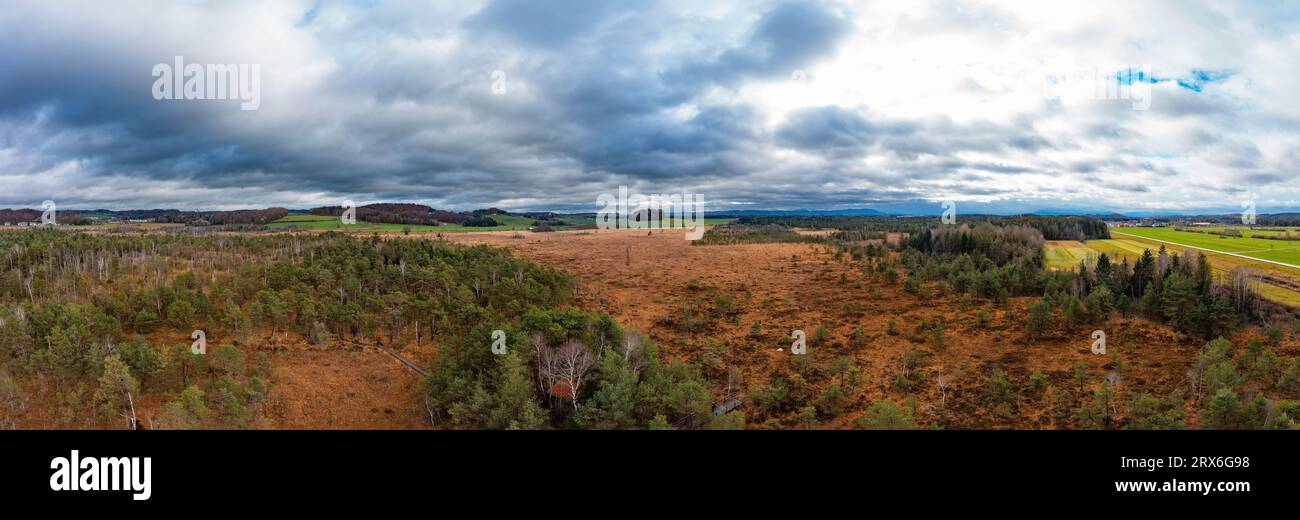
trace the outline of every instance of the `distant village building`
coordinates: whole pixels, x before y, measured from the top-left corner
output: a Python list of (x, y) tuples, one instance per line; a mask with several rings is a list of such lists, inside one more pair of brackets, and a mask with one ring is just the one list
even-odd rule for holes
[(1133, 221), (1107, 222), (1108, 226), (1117, 228), (1138, 227), (1163, 227), (1166, 225), (1164, 222), (1145, 218)]

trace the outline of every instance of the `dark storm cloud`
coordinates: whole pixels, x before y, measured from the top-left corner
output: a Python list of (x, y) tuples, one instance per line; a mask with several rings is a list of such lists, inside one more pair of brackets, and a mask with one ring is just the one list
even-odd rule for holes
[(705, 107), (699, 113), (685, 121), (680, 122), (658, 117), (648, 117), (628, 124), (612, 125), (601, 135), (590, 135), (580, 150), (588, 166), (635, 177), (654, 179), (708, 175), (728, 176), (743, 173), (742, 169), (735, 167), (728, 153), (737, 151), (745, 142), (756, 138), (754, 115), (748, 107)]
[(851, 27), (844, 14), (818, 2), (792, 2), (779, 5), (761, 17), (748, 40), (713, 57), (684, 65), (669, 75), (670, 82), (687, 84), (712, 83), (725, 86), (734, 86), (749, 78), (788, 78), (797, 71), (832, 52), (835, 46), (849, 31)]
[[(746, 160), (738, 154), (747, 146), (756, 146), (763, 137), (754, 109), (746, 104), (714, 105), (699, 103), (698, 98), (709, 86), (734, 87), (752, 78), (788, 77), (793, 71), (831, 53), (849, 28), (843, 14), (818, 3), (780, 3), (757, 19), (746, 41), (713, 55), (686, 55), (681, 63), (669, 64), (666, 72), (628, 66), (626, 56), (601, 56), (596, 61), (551, 69), (561, 72), (559, 76), (546, 76), (543, 86), (582, 138), (574, 151), (588, 168), (643, 179), (687, 177), (705, 175), (725, 177), (750, 173)], [(697, 113), (686, 119), (670, 111), (692, 105)]]
[(1030, 129), (984, 121), (959, 124), (944, 116), (912, 119), (873, 119), (860, 111), (834, 106), (802, 109), (794, 112), (776, 131), (777, 144), (807, 152), (836, 156), (864, 155), (870, 153), (890, 153), (906, 160), (915, 160), (922, 155), (947, 156), (961, 151), (995, 152), (1011, 149), (1032, 152), (1052, 146), (1045, 138), (1032, 134)]
[[(1117, 192), (1142, 192), (1146, 184), (1130, 175), (1186, 177), (1171, 161), (1203, 151), (1203, 163), (1234, 170), (1241, 182), (1275, 183), (1287, 181), (1273, 154), (1279, 143), (1258, 144), (1234, 130), (1241, 103), (1214, 90), (1250, 74), (1249, 69), (1197, 92), (1160, 84), (1149, 117), (1182, 125), (1167, 142), (1137, 147), (1150, 128), (1123, 103), (1100, 104), (1079, 116), (1057, 103), (991, 114), (955, 115), (941, 109), (880, 106), (872, 96), (850, 103), (813, 97), (773, 101), (762, 89), (847, 56), (888, 56), (890, 45), (956, 35), (973, 44), (997, 43), (1026, 26), (1010, 11), (939, 2), (882, 21), (831, 1), (766, 1), (706, 5), (670, 0), (495, 0), (479, 3), (412, 0), (342, 2), (314, 1), (193, 3), (126, 1), (111, 5), (71, 0), (55, 3), (14, 1), (0, 11), (0, 181), (0, 207), (57, 199), (66, 207), (308, 207), (341, 199), (417, 201), (459, 210), (492, 205), (521, 209), (590, 209), (595, 196), (626, 184), (646, 191), (699, 190), (726, 207), (860, 207), (870, 203), (897, 204), (951, 194), (985, 198), (1018, 196), (1012, 177), (1055, 172)], [(158, 101), (150, 96), (152, 66), (182, 55), (191, 63), (261, 63), (262, 108), (241, 112), (236, 101)], [(912, 79), (881, 72), (868, 79), (908, 88)], [(1006, 89), (979, 89), (980, 101), (998, 101)], [(495, 71), (504, 72), (504, 93), (492, 92)], [(1293, 133), (1283, 113), (1269, 124)], [(1167, 150), (1172, 158), (1133, 155)], [(967, 77), (957, 90), (971, 95)]]
[(857, 111), (836, 106), (826, 106), (799, 110), (792, 114), (783, 125), (778, 128), (776, 134), (778, 142), (784, 146), (810, 151), (838, 154), (864, 153), (883, 136), (906, 137), (917, 131), (916, 125), (904, 122), (874, 123)]

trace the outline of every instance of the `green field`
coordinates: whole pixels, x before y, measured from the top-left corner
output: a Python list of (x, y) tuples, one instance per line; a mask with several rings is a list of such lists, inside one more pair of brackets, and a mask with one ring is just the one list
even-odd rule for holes
[[(1185, 239), (1187, 234), (1201, 239), (1200, 244), (1213, 239), (1212, 244), (1218, 245), (1218, 236), (1176, 231), (1169, 229), (1136, 228), (1146, 232), (1155, 231), (1167, 231), (1153, 234), (1159, 238), (1144, 238), (1120, 235), (1135, 228), (1124, 228), (1123, 231), (1112, 231), (1113, 239), (1091, 240), (1084, 244), (1073, 241), (1049, 241), (1044, 248), (1045, 261), (1048, 268), (1061, 269), (1075, 269), (1080, 260), (1091, 253), (1093, 259), (1104, 253), (1115, 261), (1127, 260), (1131, 266), (1148, 248), (1154, 254), (1163, 244), (1157, 240), (1172, 242), (1176, 239)], [(1225, 276), (1241, 266), (1269, 272), (1271, 276), (1287, 280), (1294, 284), (1300, 284), (1300, 270), (1253, 259), (1257, 253), (1236, 253), (1248, 254), (1250, 258), (1207, 252), (1206, 255), (1216, 276)], [(1285, 286), (1264, 282), (1258, 288), (1260, 294), (1268, 299), (1293, 306), (1300, 306), (1300, 292)], [(1181, 246), (1164, 244), (1170, 253), (1181, 253), (1196, 246)], [(1255, 239), (1246, 242), (1273, 242), (1286, 246), (1289, 242)], [(1288, 254), (1296, 250), (1272, 250), (1264, 253)], [(1260, 258), (1271, 260), (1267, 254), (1258, 254)], [(1225, 249), (1203, 246), (1210, 249), (1226, 251)], [(1236, 239), (1221, 239), (1228, 242)]]
[(1295, 236), (1300, 237), (1300, 228), (1290, 227), (1251, 228), (1243, 226), (1209, 226), (1203, 227), (1186, 228), (1187, 231), (1223, 232), (1229, 229), (1234, 229), (1241, 233), (1244, 237), (1259, 237), (1280, 236), (1288, 234)]
[(1205, 233), (1180, 231), (1169, 228), (1124, 228), (1120, 230), (1113, 230), (1112, 235), (1120, 238), (1129, 235), (1172, 243), (1193, 248), (1237, 254), (1248, 257), (1279, 262), (1300, 268), (1300, 242), (1244, 237), (1226, 237)]

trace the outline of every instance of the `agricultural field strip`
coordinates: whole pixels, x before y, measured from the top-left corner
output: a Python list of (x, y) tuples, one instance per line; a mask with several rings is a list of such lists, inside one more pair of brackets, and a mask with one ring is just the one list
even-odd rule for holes
[(1097, 251), (1081, 242), (1075, 241), (1049, 241), (1045, 250), (1045, 259), (1049, 268), (1056, 269), (1069, 269), (1075, 267), (1080, 261), (1084, 260), (1089, 256), (1095, 256)]
[[(1114, 231), (1112, 229), (1112, 234), (1115, 234), (1158, 242), (1220, 254), (1279, 265), (1296, 269), (1300, 269), (1300, 265), (1290, 264), (1282, 262), (1254, 257), (1239, 253), (1234, 253), (1181, 243), (1152, 238), (1139, 235), (1135, 235)], [(1263, 251), (1274, 251), (1297, 248), (1286, 248), (1284, 249), (1272, 249)], [(1246, 251), (1246, 253), (1256, 253), (1262, 251)]]
[[(1150, 250), (1152, 245), (1159, 242), (1154, 239), (1144, 237), (1128, 238), (1120, 238), (1117, 233), (1114, 239), (1088, 240), (1088, 246), (1098, 251), (1131, 259), (1139, 258), (1144, 250)], [(1264, 259), (1240, 256), (1228, 256), (1209, 253), (1213, 270), (1217, 273), (1225, 275), (1238, 266), (1254, 266), (1289, 278), (1294, 271), (1268, 265), (1253, 264)], [(1266, 281), (1260, 287), (1261, 293), (1268, 299), (1292, 306), (1300, 307), (1300, 293), (1283, 285), (1275, 285)], [(1177, 248), (1189, 250), (1196, 248), (1176, 243)]]
[(1279, 248), (1267, 249), (1251, 250), (1237, 252), (1240, 254), (1257, 253), (1267, 252), (1280, 251), (1293, 250), (1300, 249), (1300, 247), (1290, 247), (1288, 248)]

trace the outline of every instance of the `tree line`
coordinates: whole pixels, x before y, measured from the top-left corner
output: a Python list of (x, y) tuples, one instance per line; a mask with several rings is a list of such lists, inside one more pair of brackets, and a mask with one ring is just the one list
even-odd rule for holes
[[(393, 224), (438, 226), (443, 223), (482, 227), (488, 227), (500, 225), (490, 216), (508, 213), (496, 208), (491, 208), (462, 212), (457, 212), (435, 209), (425, 205), (406, 203), (377, 203), (355, 207), (355, 215), (358, 221)], [(328, 206), (309, 209), (309, 214), (327, 216), (341, 216), (347, 208), (340, 206)]]

